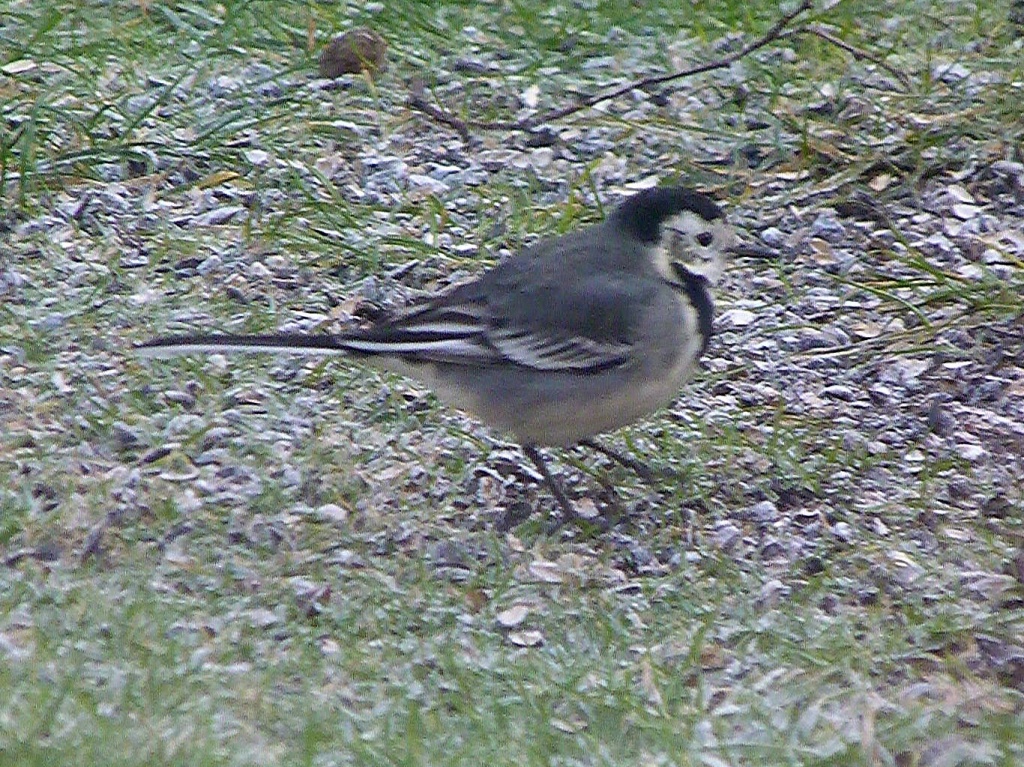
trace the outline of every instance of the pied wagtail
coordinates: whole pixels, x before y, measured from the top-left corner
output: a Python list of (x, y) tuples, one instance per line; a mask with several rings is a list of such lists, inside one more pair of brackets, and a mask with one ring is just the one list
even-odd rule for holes
[(593, 442), (594, 435), (623, 427), (671, 403), (710, 339), (713, 308), (709, 288), (722, 273), (724, 251), (734, 244), (720, 208), (708, 196), (684, 187), (660, 187), (644, 190), (625, 200), (604, 222), (566, 235), (537, 242), (473, 279), (374, 324), (339, 334), (279, 334), (257, 335), (204, 334), (158, 337), (135, 348), (143, 356), (237, 352), (313, 355), (347, 354), (427, 382), (445, 402), (474, 414), (485, 424), (513, 435), (544, 478), (567, 519), (575, 515), (572, 504), (550, 473), (537, 447), (583, 444), (643, 474), (644, 464)]

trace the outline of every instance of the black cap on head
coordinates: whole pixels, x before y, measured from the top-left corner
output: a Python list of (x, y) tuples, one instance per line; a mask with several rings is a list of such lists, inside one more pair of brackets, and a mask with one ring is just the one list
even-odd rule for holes
[(659, 238), (661, 225), (669, 218), (683, 211), (691, 211), (708, 221), (723, 218), (723, 213), (717, 204), (708, 196), (686, 187), (655, 187), (637, 193), (622, 203), (611, 216), (643, 243), (656, 243)]

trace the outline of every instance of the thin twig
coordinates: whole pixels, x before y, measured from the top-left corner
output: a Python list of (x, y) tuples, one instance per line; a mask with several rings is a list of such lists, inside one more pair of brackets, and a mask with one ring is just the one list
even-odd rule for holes
[(469, 132), (466, 122), (452, 114), (428, 102), (425, 95), (425, 85), (422, 79), (416, 77), (410, 87), (410, 93), (406, 103), (408, 107), (425, 113), (436, 121), (449, 126), (455, 130), (463, 141), (469, 141)]
[(463, 141), (468, 141), (470, 136), (466, 123), (453, 115), (427, 102), (422, 98), (414, 96), (410, 96), (406, 103), (408, 107), (423, 112), (438, 122), (445, 124), (453, 128), (459, 135)]
[(848, 52), (856, 59), (869, 61), (884, 69), (898, 79), (905, 88), (910, 89), (911, 81), (908, 75), (875, 55), (854, 46), (833, 35), (818, 25), (807, 25), (802, 29)]
[(632, 91), (719, 69), (726, 68), (736, 61), (765, 46), (777, 39), (785, 28), (798, 16), (813, 7), (813, 0), (804, 0), (797, 8), (781, 17), (764, 35), (731, 54), (706, 64), (662, 75), (647, 77), (603, 93), (589, 96), (575, 104), (551, 111), (543, 115), (530, 117), (516, 123), (515, 128), (527, 129), (539, 124), (563, 118), (604, 101), (616, 98)]
[(411, 95), (407, 102), (409, 107), (423, 112), (437, 121), (453, 128), (464, 141), (468, 141), (470, 134), (466, 123), (453, 115), (425, 101), (423, 98)]
[(517, 130), (529, 130), (539, 125), (560, 119), (593, 106), (601, 102), (616, 98), (632, 91), (723, 68), (778, 39), (784, 30), (795, 18), (813, 7), (813, 0), (802, 0), (799, 6), (779, 19), (764, 35), (731, 54), (706, 64), (666, 74), (644, 78), (606, 92), (584, 97), (572, 105), (553, 110), (541, 115), (530, 116), (514, 123), (479, 123), (472, 121), (465, 121), (427, 101), (422, 81), (413, 83), (407, 103), (410, 108), (423, 112), (436, 121), (451, 127), (466, 141), (469, 136), (469, 128), (488, 130), (510, 127)]
[(93, 557), (102, 553), (103, 539), (109, 528), (114, 524), (120, 521), (123, 515), (123, 510), (119, 508), (109, 510), (98, 523), (94, 525), (86, 539), (85, 543), (79, 557), (79, 565), (83, 564)]

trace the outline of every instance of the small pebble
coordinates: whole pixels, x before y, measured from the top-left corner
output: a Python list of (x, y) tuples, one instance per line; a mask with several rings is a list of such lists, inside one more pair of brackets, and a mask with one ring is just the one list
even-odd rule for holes
[(356, 27), (334, 38), (323, 50), (318, 63), (320, 77), (332, 79), (337, 78), (344, 74), (356, 74), (364, 71), (371, 75), (375, 75), (386, 68), (387, 41), (378, 33), (366, 27)]

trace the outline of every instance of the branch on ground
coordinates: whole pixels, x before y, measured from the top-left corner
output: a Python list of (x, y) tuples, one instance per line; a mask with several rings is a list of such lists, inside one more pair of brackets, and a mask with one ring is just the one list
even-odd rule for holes
[[(643, 89), (691, 76), (728, 67), (735, 62), (781, 38), (787, 27), (799, 16), (813, 7), (813, 0), (803, 0), (796, 8), (783, 16), (762, 36), (724, 57), (702, 65), (661, 75), (647, 77), (584, 97), (573, 104), (538, 115), (533, 115), (512, 123), (482, 123), (463, 120), (426, 100), (423, 82), (419, 79), (411, 87), (407, 105), (414, 110), (422, 112), (434, 120), (453, 128), (465, 141), (469, 136), (469, 129), (490, 130), (505, 128), (528, 131), (592, 107), (602, 102), (617, 98), (637, 89)], [(841, 46), (855, 55), (862, 52), (852, 50), (852, 46)]]

